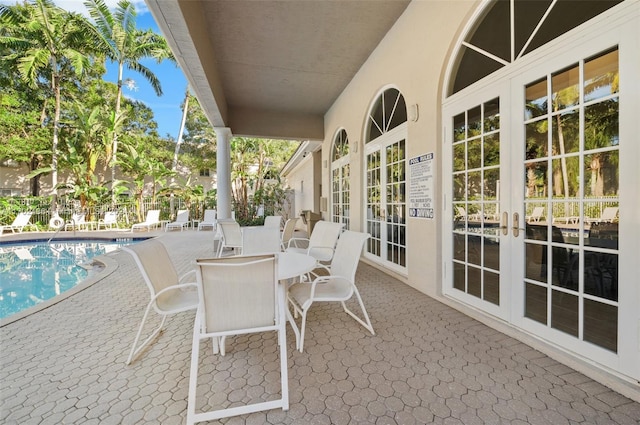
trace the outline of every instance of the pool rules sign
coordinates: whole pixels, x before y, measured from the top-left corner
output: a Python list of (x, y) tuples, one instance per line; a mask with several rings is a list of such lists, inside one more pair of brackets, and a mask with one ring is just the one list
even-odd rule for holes
[(434, 153), (428, 153), (409, 160), (410, 178), (409, 203), (409, 217), (434, 219), (434, 168)]

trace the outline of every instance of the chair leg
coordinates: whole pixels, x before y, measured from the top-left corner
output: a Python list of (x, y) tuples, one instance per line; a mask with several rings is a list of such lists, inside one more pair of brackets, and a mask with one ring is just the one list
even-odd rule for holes
[(280, 342), (280, 357), (281, 387), (282, 405), (282, 409), (285, 411), (289, 410), (289, 401), (288, 378), (288, 372), (286, 340), (286, 320), (282, 319), (282, 325), (278, 331), (278, 339)]
[(150, 310), (152, 306), (152, 302), (150, 302), (146, 309), (133, 344), (128, 358), (125, 364), (129, 365), (132, 361), (135, 356), (146, 347), (149, 343), (153, 339), (159, 334), (162, 329), (166, 319), (166, 315), (163, 315), (161, 322), (158, 328), (154, 331), (151, 334), (138, 348), (136, 348)]
[(193, 425), (195, 422), (196, 394), (197, 386), (198, 370), (200, 345), (198, 317), (200, 313), (199, 311), (198, 311), (193, 333), (192, 348), (190, 371), (187, 406), (187, 419), (186, 421), (187, 425)]
[(222, 337), (212, 337), (213, 354), (219, 354), (222, 356), (226, 355), (225, 348), (225, 343), (226, 337), (224, 336)]
[(299, 351), (303, 353), (304, 340), (305, 336), (306, 322), (306, 318), (308, 310), (308, 309), (302, 311), (302, 319), (300, 331)]
[(347, 313), (359, 323), (373, 335), (375, 335), (375, 333), (371, 323), (367, 312), (361, 297), (356, 287), (354, 291), (359, 303), (362, 312), (365, 320), (364, 320), (359, 317), (349, 309), (347, 307), (345, 302), (343, 300), (342, 305), (346, 313)]

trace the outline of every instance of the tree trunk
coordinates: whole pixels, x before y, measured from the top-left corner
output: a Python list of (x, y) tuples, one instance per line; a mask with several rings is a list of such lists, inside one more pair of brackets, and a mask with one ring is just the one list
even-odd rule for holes
[[(116, 166), (118, 143), (118, 138), (116, 128), (115, 121), (114, 122), (112, 148), (111, 182), (112, 199), (112, 203), (115, 207), (116, 201), (116, 194), (114, 188), (116, 170)], [(121, 105), (122, 87), (123, 63), (120, 63), (118, 67), (118, 71), (117, 92), (114, 119), (115, 120), (118, 118)]]
[[(30, 192), (31, 196), (39, 196), (40, 186), (40, 175), (36, 175), (30, 179)], [(34, 154), (31, 158), (29, 166), (29, 171), (32, 172), (38, 168), (40, 162), (38, 156)]]

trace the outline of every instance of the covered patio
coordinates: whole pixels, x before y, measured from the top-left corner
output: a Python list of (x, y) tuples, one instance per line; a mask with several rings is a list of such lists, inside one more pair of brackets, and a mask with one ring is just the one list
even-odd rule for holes
[[(361, 262), (356, 279), (377, 333), (374, 337), (343, 313), (339, 303), (320, 305), (311, 310), (304, 354), (296, 351), (292, 329), (287, 332), (290, 397), (290, 411), (273, 410), (220, 421), (229, 424), (482, 424), (486, 423), (537, 424), (604, 423), (637, 424), (640, 419), (640, 405), (519, 341), (493, 329)], [(107, 257), (107, 276), (86, 289), (42, 311), (0, 328), (0, 381), (3, 385), (0, 400), (0, 422), (7, 424), (133, 424), (146, 423), (181, 424), (185, 422), (192, 332), (194, 312), (187, 312), (169, 318), (164, 332), (138, 360), (126, 367), (125, 361), (149, 295), (131, 256), (118, 250)], [(199, 392), (200, 403), (221, 403), (265, 398), (278, 389), (276, 339), (251, 336), (230, 339), (225, 357), (214, 356), (208, 348), (202, 361)], [(213, 256), (212, 233), (187, 231), (157, 234), (172, 255), (180, 272), (191, 270), (195, 258)], [(243, 367), (247, 374), (230, 373)]]

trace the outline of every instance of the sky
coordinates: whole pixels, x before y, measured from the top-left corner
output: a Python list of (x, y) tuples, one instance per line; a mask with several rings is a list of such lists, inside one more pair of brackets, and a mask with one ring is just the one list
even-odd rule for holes
[[(158, 125), (158, 133), (163, 137), (169, 134), (172, 138), (177, 139), (182, 115), (181, 107), (187, 86), (187, 81), (178, 65), (168, 61), (158, 64), (152, 59), (140, 61), (143, 65), (149, 68), (156, 76), (160, 82), (163, 95), (158, 97), (152, 87), (141, 74), (125, 69), (122, 81), (130, 79), (135, 83), (133, 88), (123, 87), (123, 96), (142, 102), (154, 111), (154, 118)], [(136, 25), (138, 29), (151, 29), (156, 32), (160, 33), (159, 29), (143, 0), (130, 0), (136, 7), (137, 14)], [(80, 13), (88, 17), (87, 11), (82, 0), (54, 0), (55, 4), (64, 9)], [(117, 83), (117, 65), (107, 63), (107, 72), (103, 78), (107, 81)], [(105, 0), (105, 4), (112, 8), (116, 6), (118, 0)], [(0, 4), (14, 5), (17, 0), (0, 0)]]

